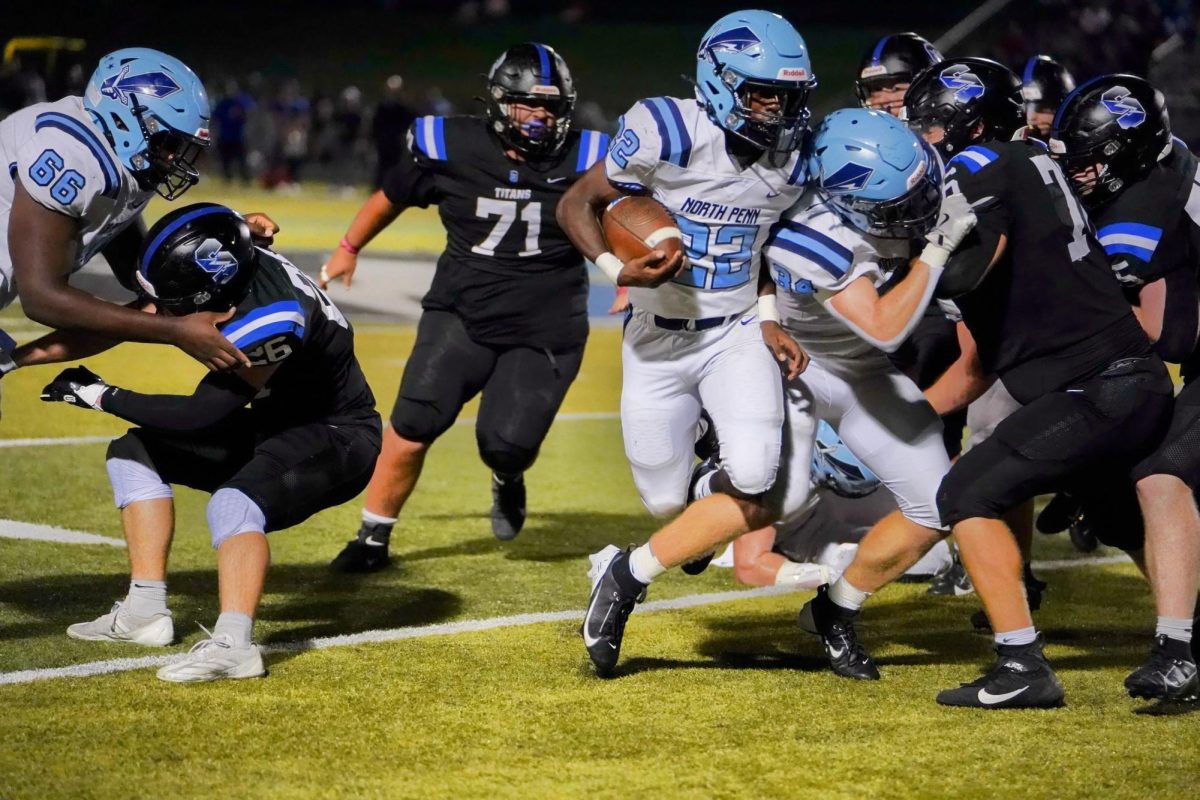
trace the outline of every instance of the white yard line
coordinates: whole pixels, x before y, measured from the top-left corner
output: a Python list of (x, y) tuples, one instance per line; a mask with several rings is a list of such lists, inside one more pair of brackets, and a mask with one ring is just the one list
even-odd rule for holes
[[(116, 437), (110, 436), (82, 436), (76, 437), (17, 438), (9, 439), (0, 439), (0, 448), (34, 447), (95, 444), (107, 443)], [(559, 414), (555, 419), (556, 422), (589, 421), (596, 420), (619, 420), (619, 412), (572, 412)], [(456, 420), (455, 425), (473, 425), (477, 422), (477, 417), (464, 417)]]
[(126, 545), (124, 540), (78, 531), (5, 519), (0, 519), (0, 538), (20, 539), (75, 544), (106, 545), (125, 549)]
[[(430, 637), (462, 634), (556, 622), (570, 622), (583, 619), (584, 609), (564, 611), (535, 613), (364, 632), (268, 645), (263, 647), (265, 653), (302, 651), (372, 644)], [(169, 655), (114, 659), (90, 662), (57, 668), (34, 669), (0, 673), (0, 685), (11, 685), (66, 678), (82, 678), (161, 666), (180, 659), (182, 652)], [(798, 591), (787, 587), (766, 587), (762, 588), (690, 595), (672, 599), (646, 602), (640, 607), (639, 614), (697, 607), (733, 601), (775, 596)], [(1127, 558), (1106, 556), (1062, 561), (1034, 562), (1034, 569), (1057, 569), (1117, 563)]]

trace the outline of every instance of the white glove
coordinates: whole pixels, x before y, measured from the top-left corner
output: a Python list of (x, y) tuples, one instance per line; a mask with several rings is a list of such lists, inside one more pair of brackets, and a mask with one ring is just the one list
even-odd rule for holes
[(943, 197), (938, 223), (925, 237), (928, 242), (919, 259), (934, 269), (942, 269), (950, 255), (959, 245), (976, 225), (977, 219), (969, 202), (963, 194), (957, 193)]

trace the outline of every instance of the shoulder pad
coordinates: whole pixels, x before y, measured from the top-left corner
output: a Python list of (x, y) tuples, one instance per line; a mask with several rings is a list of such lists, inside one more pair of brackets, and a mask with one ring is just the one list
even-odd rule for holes
[(45, 112), (38, 115), (35, 121), (35, 132), (49, 129), (59, 131), (76, 140), (96, 161), (104, 178), (103, 195), (116, 198), (120, 185), (120, 174), (118, 166), (105, 148), (96, 132), (76, 118), (57, 112)]
[(608, 150), (610, 139), (608, 134), (592, 130), (585, 129), (580, 131), (576, 168), (576, 172), (584, 172), (595, 163), (605, 156)]
[(690, 161), (692, 141), (676, 101), (668, 96), (643, 99), (640, 104), (648, 110), (657, 127), (660, 140), (659, 160), (685, 168)]
[(954, 167), (961, 166), (968, 172), (973, 174), (998, 160), (1001, 156), (996, 150), (982, 145), (973, 145), (966, 148), (947, 162), (947, 169)]

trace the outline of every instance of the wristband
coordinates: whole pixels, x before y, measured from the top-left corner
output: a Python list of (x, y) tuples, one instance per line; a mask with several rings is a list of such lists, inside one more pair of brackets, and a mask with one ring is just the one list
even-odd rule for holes
[(612, 253), (607, 251), (597, 256), (594, 262), (597, 267), (605, 274), (614, 285), (618, 285), (618, 279), (623, 269), (624, 265), (622, 261)]
[(943, 269), (952, 252), (943, 246), (930, 242), (924, 248), (918, 258), (923, 262), (930, 267), (931, 270), (935, 269), (939, 270)]
[(759, 296), (757, 302), (758, 314), (761, 322), (770, 322), (781, 323), (781, 318), (777, 306), (777, 299), (775, 294), (768, 294)]
[(352, 255), (356, 255), (360, 252), (360, 248), (353, 246), (346, 237), (343, 237), (339, 243), (339, 247), (345, 250)]

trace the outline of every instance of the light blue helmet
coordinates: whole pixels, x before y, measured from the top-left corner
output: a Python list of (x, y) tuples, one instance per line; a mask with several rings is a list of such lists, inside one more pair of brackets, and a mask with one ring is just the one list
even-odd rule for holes
[[(802, 37), (787, 20), (776, 14), (759, 10), (745, 10), (721, 17), (704, 35), (697, 54), (696, 96), (715, 124), (763, 149), (787, 153), (801, 145), (809, 116), (808, 96), (818, 83), (813, 75), (807, 47)], [(750, 91), (778, 95), (780, 106), (778, 113), (752, 112), (749, 106)]]
[(916, 238), (927, 232), (936, 220), (941, 204), (943, 176), (941, 161), (933, 149), (892, 115), (868, 109), (855, 108), (836, 111), (825, 118), (813, 135), (809, 173), (815, 177), (820, 193), (849, 224), (867, 233), (888, 238)]
[(818, 423), (812, 458), (812, 480), (816, 485), (826, 487), (838, 495), (849, 498), (865, 497), (875, 491), (880, 485), (879, 479), (845, 445), (831, 425), (821, 419)]
[(193, 163), (209, 140), (210, 105), (204, 86), (194, 72), (177, 59), (159, 51), (146, 48), (126, 48), (104, 55), (89, 81), (82, 101), (95, 122), (102, 128), (121, 161), (145, 190), (154, 189), (166, 199), (174, 199), (196, 183), (199, 177)]

